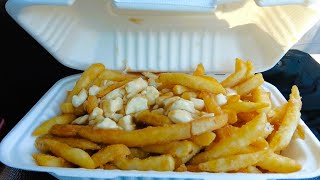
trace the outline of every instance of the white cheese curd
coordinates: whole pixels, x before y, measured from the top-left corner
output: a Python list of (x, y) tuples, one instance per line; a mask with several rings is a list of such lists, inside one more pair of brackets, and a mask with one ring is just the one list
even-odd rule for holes
[(171, 92), (164, 94), (160, 96), (156, 99), (156, 104), (159, 106), (163, 106), (163, 104), (164, 100), (173, 96), (173, 93)]
[(215, 97), (215, 100), (219, 106), (221, 106), (227, 103), (227, 97), (224, 95), (220, 93), (221, 94), (217, 94)]
[(168, 114), (169, 119), (173, 122), (176, 123), (185, 123), (189, 122), (193, 120), (192, 116), (190, 112), (183, 110), (178, 109), (174, 110), (171, 110)]
[(74, 95), (72, 98), (72, 103), (74, 107), (78, 107), (83, 104), (86, 100), (88, 96), (87, 93), (88, 92), (84, 89), (82, 89), (79, 93), (78, 95)]
[(119, 120), (118, 125), (121, 127), (126, 131), (130, 131), (134, 130), (136, 126), (133, 121), (133, 119), (131, 115), (127, 115), (123, 117)]
[(89, 94), (90, 96), (94, 96), (98, 94), (101, 89), (99, 86), (94, 85), (90, 87), (89, 90)]
[(105, 88), (110, 86), (116, 83), (113, 81), (108, 80), (104, 80), (102, 84), (103, 87)]
[(177, 100), (178, 100), (181, 98), (177, 96), (174, 96), (163, 100), (163, 104), (165, 108), (166, 107), (171, 104)]
[(95, 107), (91, 113), (89, 117), (89, 120), (96, 119), (96, 117), (100, 115), (101, 117), (103, 114), (103, 110), (101, 108), (97, 107)]
[(115, 89), (106, 95), (105, 95), (103, 99), (109, 100), (107, 99), (114, 99), (118, 97), (123, 98), (125, 94), (125, 90), (124, 89), (120, 87), (120, 88)]
[(106, 117), (101, 116), (103, 115), (98, 115), (98, 117), (97, 115), (95, 119), (91, 119), (91, 121), (89, 118), (89, 123), (87, 124), (92, 125), (94, 125), (98, 123), (104, 119)]
[(107, 112), (104, 113), (105, 117), (107, 117), (115, 121), (116, 122), (118, 122), (124, 115), (117, 113), (105, 113)]
[(194, 107), (198, 110), (202, 110), (204, 108), (205, 104), (203, 100), (202, 99), (194, 98), (189, 99), (194, 103)]
[(110, 113), (114, 113), (122, 109), (123, 107), (123, 102), (122, 98), (118, 97), (114, 99), (112, 99), (104, 100), (102, 105), (103, 107), (104, 112)]
[(141, 94), (145, 96), (146, 97), (148, 101), (148, 105), (154, 105), (156, 103), (156, 99), (158, 98), (160, 94), (158, 90), (154, 87), (152, 86), (148, 86), (146, 89), (141, 92)]
[(140, 92), (145, 89), (148, 85), (147, 81), (146, 81), (140, 77), (141, 78), (138, 78), (130, 82), (125, 85), (125, 89), (127, 93), (127, 98), (129, 99), (133, 97)]
[(216, 115), (213, 113), (205, 113), (200, 117), (214, 117)]
[(172, 104), (169, 108), (169, 110), (175, 110), (177, 109), (189, 111), (189, 112), (194, 113), (195, 111), (194, 105), (192, 101), (189, 101), (181, 98), (179, 99), (172, 103)]
[(89, 115), (87, 114), (88, 115), (81, 116), (72, 121), (71, 125), (72, 124), (76, 124), (80, 125), (87, 124), (87, 123), (89, 119)]
[(95, 125), (96, 128), (107, 129), (120, 129), (120, 127), (115, 123), (117, 122), (115, 122), (109, 118), (104, 118), (104, 119), (100, 121), (96, 124)]
[(148, 79), (148, 85), (151, 86), (155, 87), (156, 88), (160, 86), (161, 84), (162, 83), (158, 83), (154, 80), (156, 79)]
[(128, 102), (125, 109), (125, 113), (126, 115), (138, 112), (144, 110), (148, 109), (148, 100), (144, 97), (137, 96), (139, 97), (135, 97), (128, 101)]

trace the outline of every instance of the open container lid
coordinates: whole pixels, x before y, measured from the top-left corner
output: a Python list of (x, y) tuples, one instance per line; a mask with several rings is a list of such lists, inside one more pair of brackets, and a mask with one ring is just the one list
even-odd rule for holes
[[(187, 72), (192, 70), (199, 62), (203, 63), (207, 72), (212, 73), (228, 73), (233, 71), (235, 57), (253, 60), (257, 73), (272, 68), (290, 48), (320, 19), (320, 5), (319, 1), (310, 5), (294, 5), (274, 6), (275, 1), (257, 0), (245, 0), (240, 2), (221, 4), (211, 11), (199, 11), (195, 12), (185, 11), (173, 12), (173, 11), (122, 9), (115, 3), (121, 0), (76, 0), (9, 0), (5, 6), (11, 17), (60, 62), (67, 67), (83, 70), (93, 63), (99, 62), (105, 64), (108, 69), (122, 70), (127, 66), (133, 71), (178, 71)], [(287, 1), (277, 1), (279, 4), (302, 3), (310, 1), (299, 0)], [(268, 7), (260, 7), (264, 6), (273, 5)]]

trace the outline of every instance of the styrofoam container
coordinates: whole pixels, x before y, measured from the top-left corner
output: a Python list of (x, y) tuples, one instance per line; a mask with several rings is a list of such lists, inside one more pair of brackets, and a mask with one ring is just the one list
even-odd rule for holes
[[(121, 70), (128, 65), (132, 71), (170, 71), (191, 72), (200, 61), (204, 64), (206, 71), (219, 80), (224, 79), (234, 68), (234, 59), (238, 57), (244, 59), (251, 59), (254, 63), (257, 72), (267, 70), (277, 63), (292, 45), (320, 19), (320, 13), (314, 9), (320, 9), (320, 4), (314, 4), (310, 6), (295, 5), (264, 7), (259, 7), (253, 0), (249, 0), (242, 3), (218, 6), (214, 13), (184, 13), (178, 12), (136, 11), (115, 9), (111, 0), (9, 0), (6, 5), (7, 11), (16, 21), (20, 25), (61, 63), (72, 68), (83, 70), (93, 63), (99, 62), (105, 64), (107, 68)], [(64, 101), (66, 92), (72, 88), (80, 75), (74, 75), (62, 79), (55, 84), (3, 139), (0, 145), (0, 159), (2, 163), (12, 167), (26, 170), (47, 172), (60, 179), (154, 179), (212, 179), (216, 178), (233, 179), (249, 179), (308, 178), (320, 175), (320, 143), (314, 135), (301, 119), (300, 123), (305, 130), (305, 140), (297, 139), (292, 142), (283, 154), (296, 160), (304, 166), (301, 171), (288, 174), (209, 173), (136, 171), (108, 170), (74, 168), (58, 168), (37, 166), (32, 158), (32, 153), (37, 151), (34, 145), (35, 137), (31, 136), (33, 130), (44, 121), (59, 114), (60, 110), (59, 105)], [(263, 87), (270, 92), (272, 101), (275, 106), (283, 104), (286, 100), (276, 87), (266, 82)]]

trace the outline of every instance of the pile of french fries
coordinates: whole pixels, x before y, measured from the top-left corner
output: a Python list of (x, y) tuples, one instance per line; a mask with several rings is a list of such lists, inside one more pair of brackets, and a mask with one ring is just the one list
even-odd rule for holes
[(33, 136), (36, 136), (35, 146), (39, 152), (32, 155), (35, 161), (40, 166), (71, 168), (138, 170), (171, 171), (182, 172), (186, 171), (197, 172), (258, 173), (289, 173), (299, 171), (302, 167), (300, 163), (291, 158), (281, 155), (282, 151), (288, 147), (289, 143), (297, 138), (304, 139), (303, 127), (299, 124), (302, 101), (297, 86), (293, 86), (287, 103), (277, 107), (272, 104), (270, 97), (270, 92), (266, 92), (262, 86), (264, 80), (261, 73), (254, 73), (253, 61), (247, 60), (235, 59), (235, 71), (219, 83), (215, 78), (205, 75), (205, 69), (202, 63), (198, 65), (193, 74), (181, 73), (154, 73), (150, 72), (132, 73), (114, 71), (106, 69), (104, 65), (98, 63), (92, 65), (84, 71), (72, 90), (68, 91), (66, 99), (61, 105), (61, 114), (44, 122), (33, 131)]

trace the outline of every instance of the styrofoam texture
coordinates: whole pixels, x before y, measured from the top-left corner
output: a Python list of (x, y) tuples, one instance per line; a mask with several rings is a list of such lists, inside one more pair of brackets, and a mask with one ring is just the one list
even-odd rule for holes
[[(302, 164), (302, 170), (298, 172), (287, 174), (269, 174), (221, 173), (215, 173), (169, 172), (141, 171), (106, 170), (98, 169), (91, 170), (80, 168), (65, 168), (45, 167), (37, 166), (32, 158), (32, 153), (38, 152), (33, 144), (36, 138), (31, 135), (35, 128), (46, 120), (59, 114), (60, 110), (59, 105), (65, 100), (67, 91), (73, 88), (74, 84), (80, 75), (78, 74), (61, 79), (52, 86), (48, 91), (14, 128), (4, 137), (0, 145), (0, 159), (2, 163), (15, 168), (34, 171), (47, 172), (60, 179), (77, 179), (81, 178), (88, 179), (108, 178), (123, 179), (127, 178), (136, 180), (143, 177), (147, 179), (159, 178), (160, 179), (177, 179), (181, 178), (192, 179), (212, 179), (216, 178), (231, 179), (257, 179), (306, 178), (320, 175), (320, 143), (314, 135), (301, 119), (300, 123), (305, 131), (305, 140), (298, 139), (291, 142), (289, 146), (283, 153), (284, 155), (295, 159)], [(274, 86), (266, 82), (262, 87), (267, 91), (271, 92), (271, 99), (274, 106), (282, 105), (287, 101)], [(216, 76), (219, 81), (224, 76)]]
[(112, 0), (9, 0), (6, 4), (6, 8), (9, 15), (62, 64), (71, 68), (83, 70), (93, 63), (98, 62), (105, 64), (109, 69), (122, 70), (127, 65), (134, 71), (148, 70), (153, 71), (189, 71), (202, 61), (208, 72), (219, 73), (228, 73), (234, 70), (234, 58), (250, 59), (254, 62), (257, 72), (269, 69), (275, 65), (280, 59), (320, 18), (320, 3), (316, 3), (312, 6), (294, 5), (267, 7), (259, 7), (254, 0), (247, 0), (241, 3), (222, 4), (218, 6), (215, 12), (209, 13), (190, 13), (123, 10), (112, 7)]

